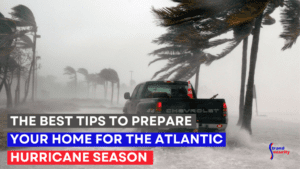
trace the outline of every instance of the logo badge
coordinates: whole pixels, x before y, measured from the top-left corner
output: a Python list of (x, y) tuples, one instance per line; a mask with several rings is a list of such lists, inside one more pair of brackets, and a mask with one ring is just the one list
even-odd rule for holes
[[(272, 147), (273, 145), (273, 143), (270, 143), (269, 147), (270, 153), (271, 151), (271, 155), (270, 159), (272, 160), (274, 158), (274, 154), (285, 154), (289, 155), (290, 151), (285, 150), (285, 149), (284, 145), (283, 147)], [(279, 150), (281, 151), (278, 151)]]

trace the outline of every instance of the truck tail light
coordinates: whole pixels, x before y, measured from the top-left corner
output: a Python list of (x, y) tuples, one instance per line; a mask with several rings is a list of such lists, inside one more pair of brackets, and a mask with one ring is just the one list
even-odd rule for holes
[(223, 117), (226, 117), (227, 115), (227, 106), (225, 102), (223, 104)]
[(162, 109), (162, 103), (161, 102), (157, 102), (156, 107), (156, 111), (161, 111)]

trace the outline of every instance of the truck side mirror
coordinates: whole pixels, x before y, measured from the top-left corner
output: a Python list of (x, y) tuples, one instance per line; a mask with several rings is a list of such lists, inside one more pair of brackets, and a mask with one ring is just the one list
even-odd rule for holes
[(124, 98), (126, 99), (130, 99), (130, 94), (131, 93), (127, 92), (125, 93), (124, 94)]

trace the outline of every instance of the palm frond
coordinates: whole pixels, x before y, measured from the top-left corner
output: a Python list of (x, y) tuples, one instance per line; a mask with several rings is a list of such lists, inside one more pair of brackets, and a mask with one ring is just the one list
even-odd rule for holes
[(0, 47), (0, 58), (9, 54), (12, 52), (13, 52), (13, 51), (15, 48), (15, 46), (11, 46), (9, 47)]
[(276, 20), (269, 15), (268, 14), (264, 16), (262, 23), (264, 25), (271, 25), (275, 24)]
[(68, 66), (64, 68), (64, 74), (69, 75), (76, 75), (76, 70), (72, 67)]
[(85, 76), (86, 78), (88, 75), (89, 74), (87, 69), (83, 68), (79, 68), (77, 72)]
[(169, 46), (165, 47), (155, 50), (148, 55), (155, 55), (165, 53), (173, 54), (178, 53), (183, 53), (187, 51), (188, 49), (188, 47), (182, 46)]
[(26, 46), (30, 46), (33, 47), (34, 45), (30, 37), (26, 35), (24, 35), (20, 37), (21, 42), (23, 42), (23, 43), (28, 45)]
[(229, 42), (233, 41), (235, 39), (217, 39), (219, 40), (215, 40), (210, 42), (204, 46), (203, 45), (203, 49), (205, 49), (215, 47), (223, 44)]
[[(177, 81), (176, 80), (190, 79), (196, 72), (196, 67), (197, 69), (198, 64), (189, 64), (187, 65), (181, 69), (182, 70), (178, 72), (171, 80)], [(192, 76), (191, 75), (192, 73)]]
[(161, 60), (168, 60), (168, 58), (159, 58), (155, 59), (150, 62), (149, 62), (148, 66), (149, 66), (154, 63)]
[(156, 80), (160, 80), (158, 81), (163, 80), (169, 79), (170, 76), (175, 73), (181, 70), (182, 69), (182, 65), (179, 65), (178, 67), (166, 73)]
[(222, 53), (221, 53), (216, 56), (215, 55), (207, 54), (207, 58), (205, 63), (207, 66), (210, 65), (213, 61), (221, 59), (224, 57), (232, 51), (239, 45), (242, 40), (243, 39), (240, 39), (237, 41), (232, 42), (229, 46), (222, 51)]
[(284, 4), (285, 6), (281, 13), (281, 18), (280, 22), (282, 23), (284, 29), (282, 33), (280, 35), (281, 38), (285, 39), (285, 44), (282, 49), (283, 50), (285, 50), (292, 47), (296, 42), (298, 37), (300, 36), (300, 2), (296, 0), (285, 0)]
[(114, 69), (110, 69), (110, 68), (108, 69), (102, 69), (100, 73), (98, 75), (106, 81), (111, 81), (109, 82), (115, 83), (119, 82), (119, 79), (118, 74)]
[(154, 74), (151, 79), (153, 79), (159, 74), (162, 72), (167, 71), (170, 69), (179, 65), (180, 65), (184, 64), (180, 61), (182, 60), (179, 60), (175, 61), (167, 63), (167, 65), (158, 71), (154, 73)]
[(32, 26), (36, 27), (35, 17), (34, 16), (31, 10), (27, 7), (23, 5), (18, 5), (12, 8), (13, 12), (9, 13), (13, 16), (12, 17), (16, 18), (16, 19), (24, 24), (26, 24), (28, 26)]

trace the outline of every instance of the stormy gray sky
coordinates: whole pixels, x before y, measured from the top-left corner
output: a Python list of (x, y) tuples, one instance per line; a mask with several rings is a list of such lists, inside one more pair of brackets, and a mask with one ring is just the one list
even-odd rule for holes
[[(63, 75), (63, 67), (70, 66), (77, 68), (85, 68), (91, 73), (97, 73), (104, 68), (113, 68), (118, 72), (121, 82), (129, 84), (131, 69), (133, 72), (133, 79), (138, 82), (150, 80), (155, 71), (159, 70), (166, 63), (156, 63), (148, 67), (148, 63), (155, 58), (147, 54), (161, 47), (150, 42), (166, 32), (165, 28), (159, 27), (155, 24), (156, 19), (151, 12), (151, 7), (159, 8), (177, 5), (169, 0), (112, 0), (108, 1), (90, 0), (54, 0), (50, 1), (30, 0), (0, 0), (0, 10), (6, 17), (10, 17), (11, 8), (17, 5), (22, 4), (30, 8), (34, 14), (38, 28), (38, 33), (42, 37), (37, 42), (37, 55), (41, 56), (42, 69), (38, 71), (40, 75), (53, 75), (58, 77), (58, 81), (65, 83), (70, 79)], [(276, 24), (271, 26), (264, 26), (261, 32), (255, 79), (258, 98), (258, 109), (263, 112), (299, 112), (300, 94), (299, 84), (300, 70), (300, 41), (290, 49), (281, 52), (284, 41), (278, 37), (282, 30), (280, 19), (280, 12), (278, 8), (272, 15), (276, 20)], [(200, 97), (210, 97), (218, 92), (220, 98), (226, 98), (230, 110), (238, 111), (241, 70), (242, 43), (234, 51), (223, 59), (215, 62), (208, 66), (202, 66), (200, 72)], [(224, 45), (209, 51), (219, 53)], [(250, 36), (248, 57), (250, 53), (251, 38)], [(190, 80), (194, 85), (194, 77)]]

